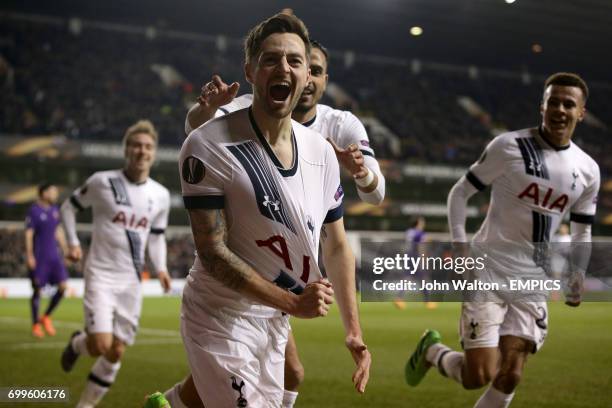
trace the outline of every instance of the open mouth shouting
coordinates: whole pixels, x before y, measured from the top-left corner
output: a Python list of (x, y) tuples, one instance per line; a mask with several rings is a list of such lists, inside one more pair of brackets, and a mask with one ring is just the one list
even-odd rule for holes
[(273, 102), (277, 102), (282, 103), (286, 102), (289, 97), (291, 93), (291, 86), (290, 82), (286, 81), (276, 81), (278, 82), (273, 82), (269, 88), (269, 94)]

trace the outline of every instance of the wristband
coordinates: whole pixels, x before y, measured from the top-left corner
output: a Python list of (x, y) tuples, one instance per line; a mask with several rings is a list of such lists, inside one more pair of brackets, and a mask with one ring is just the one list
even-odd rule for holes
[(374, 175), (372, 171), (370, 171), (366, 166), (367, 171), (368, 171), (367, 175), (361, 178), (355, 178), (355, 181), (358, 186), (364, 188), (369, 186), (374, 180)]

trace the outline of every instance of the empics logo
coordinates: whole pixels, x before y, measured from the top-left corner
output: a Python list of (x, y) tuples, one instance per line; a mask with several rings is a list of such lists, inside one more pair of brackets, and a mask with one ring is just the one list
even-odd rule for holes
[(200, 182), (204, 177), (205, 173), (205, 168), (203, 162), (199, 159), (193, 156), (188, 156), (184, 161), (182, 167), (182, 176), (183, 180), (189, 184), (196, 184)]

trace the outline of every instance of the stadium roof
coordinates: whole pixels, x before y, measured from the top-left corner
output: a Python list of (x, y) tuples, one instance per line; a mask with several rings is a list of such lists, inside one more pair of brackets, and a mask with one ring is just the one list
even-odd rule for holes
[[(609, 42), (612, 37), (612, 0), (555, 1), (551, 0), (517, 0), (509, 5), (503, 0), (330, 0), (324, 1), (308, 0), (282, 1), (272, 0), (254, 1), (244, 0), (205, 1), (199, 0), (125, 0), (120, 3), (61, 0), (48, 1), (34, 0), (29, 1), (9, 0), (3, 2), (2, 9), (32, 13), (79, 17), (131, 23), (158, 25), (182, 30), (242, 37), (253, 24), (285, 7), (291, 7), (308, 25), (313, 38), (320, 39), (328, 48), (354, 51), (401, 58), (419, 58), (425, 60), (510, 69), (523, 69), (544, 74), (554, 71), (565, 70), (577, 71), (592, 79), (612, 82), (612, 55), (609, 51)], [(417, 25), (424, 29), (424, 34), (416, 38), (410, 35), (410, 28)], [(540, 44), (542, 53), (533, 53), (532, 44)]]

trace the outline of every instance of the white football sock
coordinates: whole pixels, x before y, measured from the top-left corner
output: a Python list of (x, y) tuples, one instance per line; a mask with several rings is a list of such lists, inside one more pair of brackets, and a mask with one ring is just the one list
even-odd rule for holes
[(474, 408), (508, 408), (514, 396), (514, 392), (510, 394), (506, 394), (496, 389), (491, 385), (482, 395), (479, 399), (474, 406)]
[(460, 384), (462, 384), (462, 369), (464, 361), (464, 354), (459, 352), (454, 351), (445, 345), (440, 343), (436, 343), (428, 348), (426, 355), (426, 360), (439, 369), (440, 373), (454, 380)]
[(77, 407), (82, 408), (95, 407), (101, 400), (108, 391), (115, 379), (121, 366), (121, 362), (112, 363), (107, 360), (101, 355), (96, 361), (92, 368), (85, 388), (78, 403)]
[(89, 356), (90, 354), (87, 348), (87, 334), (86, 332), (82, 332), (72, 338), (71, 343), (72, 348), (75, 353), (82, 355)]
[(182, 383), (179, 382), (172, 387), (163, 393), (165, 397), (170, 404), (171, 408), (187, 408), (187, 407), (180, 398), (180, 391)]
[(294, 391), (284, 390), (283, 398), (282, 403), (282, 408), (291, 408), (293, 407), (298, 396), (298, 392)]
[(441, 343), (436, 343), (432, 345), (427, 349), (427, 350), (425, 358), (428, 362), (435, 366), (437, 362), (437, 358), (440, 352), (441, 351), (450, 350), (450, 348), (445, 345)]

